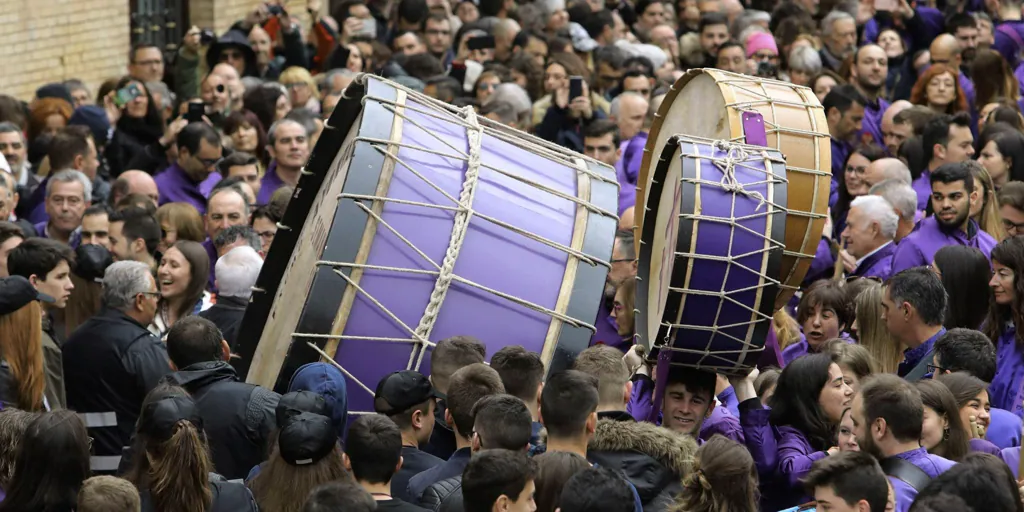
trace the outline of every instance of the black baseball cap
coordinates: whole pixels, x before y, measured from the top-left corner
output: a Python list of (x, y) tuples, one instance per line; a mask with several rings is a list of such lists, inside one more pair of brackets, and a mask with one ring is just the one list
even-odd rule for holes
[(191, 397), (180, 395), (170, 395), (150, 402), (142, 410), (138, 431), (155, 440), (165, 441), (171, 438), (175, 432), (177, 424), (182, 420), (186, 420), (193, 424), (197, 429), (202, 430), (203, 422), (196, 405)]
[(275, 412), (278, 428), (282, 428), (286, 425), (288, 421), (301, 413), (306, 412), (325, 416), (329, 416), (329, 413), (326, 401), (322, 395), (309, 391), (296, 391), (282, 395), (275, 409)]
[(375, 394), (375, 409), (377, 413), (390, 416), (401, 413), (431, 398), (439, 396), (426, 376), (416, 371), (408, 370), (394, 372), (383, 378), (378, 384)]
[(32, 301), (39, 301), (49, 303), (54, 303), (55, 299), (48, 295), (37, 291), (28, 279), (22, 276), (10, 276), (12, 277), (0, 278), (0, 315), (4, 315), (12, 313), (20, 309)]
[(281, 428), (278, 438), (279, 453), (284, 461), (291, 465), (298, 466), (312, 464), (324, 458), (333, 451), (338, 441), (338, 434), (327, 416), (306, 412), (301, 412), (289, 419), (286, 425)]
[(92, 282), (102, 282), (107, 267), (113, 264), (112, 254), (103, 246), (92, 244), (82, 244), (75, 251), (75, 266), (72, 273), (85, 280)]

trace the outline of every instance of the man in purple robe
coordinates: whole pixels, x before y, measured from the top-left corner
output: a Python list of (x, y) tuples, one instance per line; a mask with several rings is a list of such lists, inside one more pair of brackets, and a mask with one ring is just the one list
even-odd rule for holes
[[(612, 346), (625, 351), (633, 344), (624, 340), (624, 336), (619, 333), (617, 322), (610, 315), (612, 306), (617, 289), (625, 280), (635, 278), (637, 269), (633, 232), (619, 231), (616, 236), (613, 246), (612, 258), (610, 262), (611, 267), (607, 275), (604, 295), (595, 325), (597, 330), (591, 341), (591, 345), (598, 344), (604, 344)], [(627, 338), (631, 333), (626, 333)]]
[(299, 180), (302, 169), (309, 157), (309, 135), (304, 126), (296, 121), (288, 119), (283, 119), (274, 123), (268, 131), (268, 153), (273, 159), (264, 175), (256, 201), (260, 205), (269, 203), (274, 193), (283, 186), (295, 187)]
[(854, 398), (851, 407), (854, 433), (860, 449), (878, 459), (887, 474), (895, 492), (897, 512), (906, 512), (925, 483), (954, 466), (955, 462), (927, 452), (920, 444), (923, 419), (923, 405), (920, 394), (912, 384), (894, 375), (888, 374), (878, 374), (862, 382), (861, 388)]
[(933, 347), (935, 340), (945, 333), (943, 325), (947, 300), (945, 290), (939, 277), (928, 267), (916, 267), (895, 274), (886, 282), (882, 303), (882, 317), (893, 340), (907, 347), (904, 362), (899, 365), (898, 374), (910, 380), (918, 380), (926, 375), (928, 366), (933, 360)]
[(978, 165), (972, 161), (966, 162), (944, 164), (933, 172), (930, 177), (932, 190), (932, 207), (935, 215), (921, 220), (915, 230), (900, 242), (893, 256), (892, 269), (893, 273), (913, 267), (931, 265), (935, 253), (944, 246), (958, 244), (977, 248), (988, 257), (996, 243), (995, 239), (981, 229), (975, 221), (970, 218), (970, 204), (975, 201), (983, 191), (975, 190), (970, 165)]
[(174, 202), (184, 202), (192, 205), (203, 215), (206, 211), (206, 198), (200, 188), (205, 180), (210, 179), (222, 157), (221, 137), (213, 127), (202, 122), (188, 124), (178, 135), (177, 144), (179, 152), (177, 161), (154, 178), (159, 192), (159, 205)]
[(932, 192), (930, 179), (931, 171), (946, 163), (962, 162), (971, 159), (975, 153), (973, 145), (974, 139), (971, 130), (971, 119), (967, 113), (959, 113), (953, 116), (943, 115), (931, 119), (924, 127), (921, 137), (924, 150), (929, 159), (928, 167), (918, 178), (913, 181), (912, 186), (918, 195), (918, 210), (925, 210)]
[(855, 269), (849, 274), (860, 277), (877, 277), (885, 281), (891, 275), (891, 261), (895, 248), (894, 238), (898, 225), (898, 217), (893, 208), (884, 198), (874, 195), (856, 197), (851, 204), (846, 227), (841, 235), (846, 244), (846, 251), (856, 259)]
[(883, 146), (885, 142), (882, 130), (882, 117), (890, 105), (881, 95), (888, 73), (888, 60), (885, 52), (879, 45), (870, 44), (861, 47), (855, 51), (850, 71), (852, 84), (865, 100), (862, 127), (857, 138), (861, 142)]
[(858, 132), (860, 132), (865, 114), (865, 108), (866, 100), (853, 85), (842, 85), (833, 88), (824, 99), (823, 104), (831, 137), (832, 179), (829, 205), (833, 204), (838, 196), (838, 181), (844, 179), (844, 167), (849, 154), (853, 151)]

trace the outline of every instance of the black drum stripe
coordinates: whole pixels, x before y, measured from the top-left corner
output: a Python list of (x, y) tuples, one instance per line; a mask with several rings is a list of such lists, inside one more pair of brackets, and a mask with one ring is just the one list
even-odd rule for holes
[[(674, 154), (678, 151), (681, 159), (681, 198), (679, 215), (691, 216), (696, 213), (697, 185), (689, 180), (696, 179), (700, 163), (699, 159), (683, 156), (696, 153), (694, 143), (680, 139), (676, 144), (667, 145), (663, 154), (664, 164), (666, 173)], [(696, 221), (692, 218), (682, 218), (678, 221), (679, 231), (675, 250), (676, 254), (670, 281), (673, 286), (680, 286), (688, 281), (690, 270), (688, 266), (689, 258), (677, 254), (688, 254), (694, 251), (691, 242)], [(670, 318), (676, 324), (676, 318), (680, 313), (683, 306), (684, 292), (671, 290), (666, 301), (666, 311), (663, 318)], [(665, 339), (669, 344), (673, 343), (675, 333), (668, 332), (668, 327), (661, 326), (657, 339)]]
[[(604, 321), (598, 315), (603, 294), (604, 287), (609, 269), (600, 265), (592, 266), (584, 262), (579, 262), (565, 314), (569, 317), (588, 323)], [(610, 262), (617, 223), (617, 219), (589, 211), (581, 252), (591, 257)], [(561, 330), (548, 370), (549, 375), (572, 367), (577, 355), (588, 347), (593, 334), (590, 330), (582, 327), (576, 327), (563, 323)], [(590, 203), (605, 210), (617, 211), (619, 189), (615, 184), (591, 179), (591, 192)], [(615, 179), (614, 173), (607, 167), (598, 165), (594, 162), (588, 162), (590, 171), (610, 179)]]
[[(769, 251), (765, 275), (780, 278), (783, 253), (785, 245), (785, 228), (786, 221), (784, 208), (780, 208), (771, 215), (772, 229), (768, 235), (773, 242), (779, 244)], [(788, 184), (785, 164), (783, 155), (778, 150), (767, 150), (767, 154), (772, 161), (768, 162), (769, 169), (777, 181), (772, 187), (773, 203), (780, 205), (788, 205)], [(756, 323), (751, 339), (752, 343), (761, 343), (760, 347), (755, 350), (748, 350), (744, 360), (737, 361), (737, 365), (746, 368), (755, 366), (764, 348), (764, 343), (772, 326), (772, 320), (764, 320)], [(780, 287), (775, 284), (769, 284), (762, 289), (762, 297), (758, 309), (759, 313), (771, 317), (775, 310), (774, 306)]]

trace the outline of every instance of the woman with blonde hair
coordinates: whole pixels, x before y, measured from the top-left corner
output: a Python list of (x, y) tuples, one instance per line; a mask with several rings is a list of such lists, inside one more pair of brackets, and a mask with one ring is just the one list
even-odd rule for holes
[(885, 323), (881, 319), (881, 305), (884, 292), (882, 284), (874, 283), (859, 293), (856, 299), (856, 313), (859, 344), (865, 348), (872, 357), (879, 373), (896, 373), (900, 362), (903, 358), (902, 348), (890, 335)]
[(752, 457), (745, 447), (720, 435), (715, 435), (697, 450), (693, 470), (683, 481), (684, 489), (680, 494), (678, 500), (670, 510), (674, 512), (754, 512), (758, 510), (758, 477), (756, 468)]
[(844, 380), (855, 392), (859, 389), (859, 383), (872, 374), (876, 373), (876, 364), (872, 355), (866, 348), (860, 345), (849, 343), (849, 339), (834, 339), (827, 342), (824, 350), (831, 354), (835, 363), (840, 367)]
[(206, 236), (202, 217), (193, 205), (183, 202), (174, 202), (164, 204), (157, 209), (156, 216), (161, 229), (161, 241), (158, 245), (158, 252), (163, 254), (179, 240), (187, 240), (200, 243), (204, 241)]
[(49, 408), (44, 396), (45, 388), (44, 360), (42, 342), (42, 308), (37, 300), (43, 299), (54, 300), (38, 293), (31, 283), (22, 276), (13, 276), (0, 280), (0, 304), (0, 353), (0, 404), (3, 408), (14, 407), (29, 411), (41, 411)]
[(966, 163), (973, 177), (975, 190), (979, 191), (977, 200), (970, 205), (970, 216), (978, 222), (980, 228), (997, 240), (1002, 240), (1007, 235), (1003, 226), (999, 203), (991, 176), (984, 166), (975, 160), (967, 160)]
[(99, 245), (88, 244), (79, 246), (76, 250), (76, 264), (70, 276), (74, 287), (74, 292), (69, 298), (64, 311), (65, 337), (70, 337), (72, 332), (90, 318), (94, 316), (100, 311), (102, 304), (102, 282), (105, 271), (113, 262), (111, 254), (107, 249)]
[(244, 484), (226, 481), (215, 473), (198, 407), (182, 388), (162, 385), (151, 391), (144, 401), (136, 430), (134, 460), (125, 478), (134, 484), (140, 491), (143, 512), (178, 512), (182, 511), (211, 512), (219, 510), (229, 510), (242, 512), (259, 510)]
[(307, 69), (295, 65), (284, 70), (279, 77), (279, 81), (288, 91), (289, 100), (292, 109), (301, 108), (305, 108), (318, 115), (320, 114), (320, 102), (319, 91), (315, 81), (310, 73)]

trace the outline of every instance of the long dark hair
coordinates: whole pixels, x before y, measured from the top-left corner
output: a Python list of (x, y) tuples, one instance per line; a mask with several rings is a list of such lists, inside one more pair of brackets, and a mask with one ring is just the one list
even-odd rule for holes
[(897, 153), (898, 158), (906, 163), (911, 173), (912, 180), (918, 179), (922, 174), (929, 162), (930, 152), (927, 157), (923, 145), (923, 140), (918, 136), (906, 139), (899, 147)]
[(674, 512), (716, 512), (724, 510), (731, 512), (753, 512), (758, 510), (758, 474), (752, 457), (746, 447), (717, 434), (697, 450), (694, 469), (683, 481), (684, 489), (674, 507), (670, 509)]
[(936, 447), (932, 453), (957, 462), (961, 461), (966, 454), (970, 452), (969, 437), (966, 429), (961, 420), (958, 403), (949, 388), (938, 380), (927, 379), (916, 382), (916, 386), (921, 395), (923, 405), (930, 408), (936, 413), (947, 420), (948, 428), (943, 437), (943, 441)]
[(5, 499), (0, 505), (0, 511), (24, 512), (74, 510), (77, 504), (77, 496), (83, 481), (90, 476), (89, 459), (89, 439), (85, 424), (76, 413), (68, 410), (60, 410), (40, 415), (30, 423), (22, 439), (16, 458), (13, 478)]
[(243, 110), (230, 113), (225, 119), (223, 125), (223, 131), (229, 137), (247, 125), (256, 130), (257, 136), (257, 146), (255, 151), (255, 155), (260, 161), (262, 165), (266, 166), (269, 162), (266, 156), (266, 146), (268, 141), (266, 131), (270, 126), (263, 126), (262, 121), (258, 118), (256, 114), (248, 110)]
[[(988, 284), (991, 274), (988, 258), (977, 248), (959, 245), (947, 245), (934, 254), (934, 263), (941, 273), (941, 280), (948, 297), (966, 297), (975, 298), (989, 296)], [(956, 328), (979, 329), (988, 313), (988, 305), (986, 301), (978, 300), (950, 300), (946, 312), (944, 326), (948, 329)]]
[[(184, 510), (207, 511), (212, 503), (212, 493), (209, 482), (209, 474), (213, 469), (204, 431), (184, 418), (177, 423), (169, 440), (153, 439), (139, 428), (136, 432), (134, 461), (125, 478), (141, 489), (147, 490), (152, 498), (155, 512), (175, 512)], [(185, 390), (177, 386), (161, 385), (151, 391), (144, 401), (138, 424), (140, 428), (146, 421), (145, 415), (149, 404), (165, 398), (190, 396)]]
[(253, 88), (247, 91), (243, 97), (243, 105), (244, 109), (253, 112), (265, 130), (269, 130), (276, 119), (276, 105), (279, 98), (285, 94), (281, 89), (276, 86), (264, 84)]
[(179, 250), (190, 265), (190, 275), (189, 284), (185, 292), (185, 299), (176, 314), (178, 319), (190, 315), (198, 302), (202, 297), (209, 278), (209, 255), (200, 243), (187, 240), (182, 240), (177, 242), (171, 247)]
[(823, 353), (803, 356), (791, 362), (783, 369), (770, 402), (771, 409), (770, 420), (774, 426), (790, 426), (800, 431), (815, 450), (826, 450), (835, 444), (835, 425), (830, 422), (818, 401), (822, 390), (829, 380), (829, 369), (833, 362), (832, 355)]
[(1016, 101), (1019, 97), (1019, 86), (1014, 75), (1014, 71), (997, 51), (991, 50), (979, 50), (969, 68), (975, 85), (975, 104), (981, 107), (985, 105), (999, 101)]
[(132, 82), (138, 83), (147, 100), (147, 110), (145, 116), (140, 119), (127, 116), (127, 110), (123, 110), (122, 114), (117, 123), (117, 129), (129, 133), (141, 141), (148, 143), (155, 143), (164, 133), (164, 123), (160, 108), (156, 104), (151, 93), (145, 83), (128, 76), (123, 76), (117, 83), (115, 90), (120, 90)]
[(991, 138), (991, 142), (994, 142), (1004, 159), (1009, 159), (1011, 163), (1007, 181), (1024, 181), (1024, 136), (1019, 131), (1013, 130), (998, 133)]
[[(873, 162), (886, 156), (882, 148), (874, 145), (860, 145), (855, 150), (850, 152), (843, 164), (843, 173), (838, 179), (838, 198), (831, 210), (832, 221), (834, 226), (838, 226), (841, 221), (845, 222), (853, 197), (847, 189), (845, 181), (845, 171), (850, 159), (855, 155), (858, 154), (866, 158), (869, 162)], [(833, 239), (839, 239), (839, 233), (833, 233)]]
[(991, 252), (991, 260), (1007, 267), (1014, 272), (1013, 283), (1014, 298), (1010, 306), (999, 305), (996, 301), (993, 293), (989, 291), (989, 308), (984, 330), (985, 334), (994, 342), (1002, 335), (1007, 323), (1012, 321), (1017, 328), (1016, 333), (1016, 339), (1018, 347), (1024, 348), (1024, 237), (1016, 236), (1007, 238), (995, 246)]

